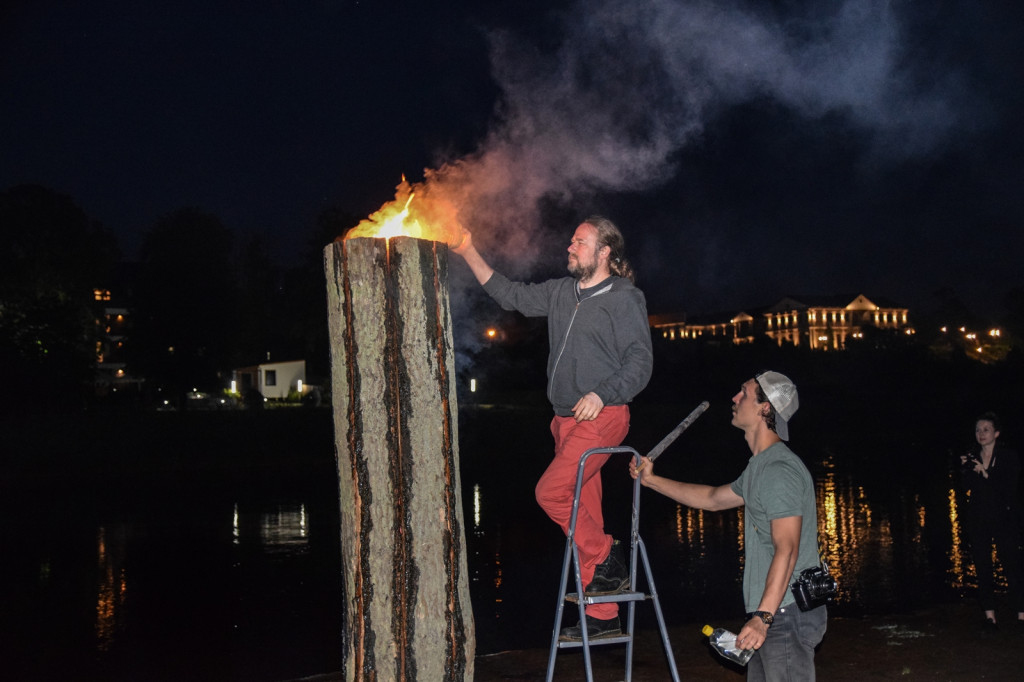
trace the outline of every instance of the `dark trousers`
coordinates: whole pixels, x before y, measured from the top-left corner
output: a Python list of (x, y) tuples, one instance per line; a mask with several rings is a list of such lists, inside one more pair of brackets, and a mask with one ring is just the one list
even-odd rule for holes
[(993, 561), (993, 543), (1007, 581), (1011, 605), (1017, 612), (1024, 612), (1024, 584), (1022, 584), (1022, 573), (1019, 526), (1007, 519), (991, 519), (983, 517), (970, 519), (970, 541), (972, 555), (977, 575), (979, 603), (984, 610), (996, 610), (996, 597), (995, 573)]
[(748, 662), (746, 680), (753, 682), (813, 682), (815, 678), (814, 656), (817, 645), (821, 642), (827, 627), (827, 606), (822, 606), (805, 612), (800, 610), (794, 603), (780, 609), (775, 615), (773, 624), (769, 628), (765, 642)]

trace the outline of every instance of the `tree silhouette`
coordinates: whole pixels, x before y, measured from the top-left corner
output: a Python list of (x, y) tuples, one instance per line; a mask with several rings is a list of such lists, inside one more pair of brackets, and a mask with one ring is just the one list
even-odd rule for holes
[(285, 342), (306, 361), (308, 382), (327, 388), (330, 382), (330, 351), (327, 324), (327, 307), (326, 284), (324, 269), (324, 248), (359, 222), (360, 218), (337, 208), (328, 208), (318, 215), (315, 227), (311, 232), (299, 264), (285, 272), (280, 295), (289, 302), (279, 318)]
[(276, 265), (262, 238), (258, 236), (249, 239), (243, 247), (237, 262), (237, 280), (239, 291), (238, 319), (232, 356), (232, 368), (251, 365), (264, 361), (268, 356), (275, 360), (294, 359), (286, 356), (290, 351), (282, 337), (279, 317), (288, 310), (289, 301), (283, 300), (280, 267)]
[(5, 392), (5, 399), (25, 407), (80, 405), (89, 392), (96, 355), (96, 329), (95, 288), (107, 288), (118, 254), (114, 237), (97, 222), (89, 218), (69, 197), (39, 185), (20, 185), (0, 193), (0, 232), (5, 246), (0, 251), (0, 363), (6, 383), (16, 390)]
[(233, 336), (237, 320), (237, 289), (231, 265), (233, 234), (217, 217), (195, 208), (182, 208), (162, 218), (145, 235), (140, 254), (141, 266), (136, 291), (135, 337), (133, 341), (134, 357), (151, 387), (167, 391), (176, 398), (192, 388), (213, 389), (224, 385), (226, 370), (230, 369)]

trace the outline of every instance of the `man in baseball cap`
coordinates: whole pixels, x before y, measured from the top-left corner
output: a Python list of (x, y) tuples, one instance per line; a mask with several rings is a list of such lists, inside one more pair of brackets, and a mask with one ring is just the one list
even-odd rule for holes
[(789, 441), (788, 423), (799, 407), (798, 393), (796, 387), (788, 377), (777, 372), (771, 371), (765, 371), (756, 375), (755, 379), (763, 394), (762, 399), (770, 404), (774, 412), (773, 423), (768, 425), (784, 441)]
[(803, 462), (788, 448), (789, 422), (799, 407), (797, 388), (789, 378), (779, 372), (765, 371), (744, 382), (732, 401), (732, 424), (741, 430), (752, 455), (740, 476), (730, 484), (715, 486), (682, 482), (655, 475), (651, 461), (645, 456), (638, 467), (630, 467), (630, 474), (645, 486), (689, 507), (713, 511), (744, 507), (744, 543), (743, 594), (748, 618), (736, 636), (738, 647), (757, 651), (747, 664), (747, 680), (814, 679), (814, 649), (823, 637), (828, 623), (825, 605), (805, 612), (800, 610), (790, 589), (796, 575), (819, 564), (817, 541), (817, 515), (814, 482)]

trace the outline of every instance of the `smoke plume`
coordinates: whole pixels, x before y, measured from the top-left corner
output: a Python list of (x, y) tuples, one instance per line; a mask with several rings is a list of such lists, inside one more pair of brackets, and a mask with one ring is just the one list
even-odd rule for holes
[(745, 3), (733, 1), (601, 0), (574, 3), (553, 19), (560, 40), (555, 46), (534, 44), (509, 31), (490, 34), (492, 72), (503, 93), (491, 130), (476, 152), (428, 171), (425, 186), (460, 206), (460, 220), (476, 234), (478, 243), (500, 245), (501, 251), (531, 259), (542, 242), (537, 233), (544, 205), (572, 206), (596, 192), (644, 191), (656, 188), (675, 174), (678, 152), (702, 133), (706, 121), (735, 105), (760, 100), (773, 102), (809, 119), (838, 115), (854, 134), (868, 136), (880, 154), (914, 155), (926, 153), (944, 140), (958, 124), (952, 92), (957, 92), (955, 73), (942, 80), (921, 78), (903, 45), (904, 31), (894, 2), (867, 0), (809, 4), (798, 10), (793, 3)]

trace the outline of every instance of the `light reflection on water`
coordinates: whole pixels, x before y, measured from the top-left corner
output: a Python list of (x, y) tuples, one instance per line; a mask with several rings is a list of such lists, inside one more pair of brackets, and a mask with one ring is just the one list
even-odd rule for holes
[(964, 561), (962, 543), (962, 529), (955, 488), (950, 488), (947, 495), (950, 523), (950, 548), (947, 554), (951, 567), (951, 572), (954, 579), (954, 586), (963, 587)]
[[(834, 609), (850, 614), (891, 609), (905, 603), (906, 590), (928, 591), (928, 585), (943, 584), (953, 598), (974, 585), (973, 567), (964, 542), (956, 495), (951, 488), (944, 501), (947, 508), (931, 511), (916, 495), (900, 492), (897, 505), (873, 499), (869, 491), (828, 466), (815, 478), (820, 530), (826, 559), (841, 588)], [(671, 514), (641, 513), (641, 527), (663, 605), (669, 612), (693, 615), (716, 601), (731, 604), (738, 599), (743, 557), (743, 509), (708, 512), (671, 504)], [(523, 567), (535, 560), (543, 562), (547, 574), (558, 575), (561, 547), (542, 547), (528, 540), (529, 547), (506, 546), (502, 529), (517, 526), (516, 511), (500, 501), (504, 485), (491, 503), (486, 482), (469, 485), (471, 531), (466, 535), (475, 617), (482, 651), (519, 645), (506, 631), (536, 620), (547, 602), (543, 598), (558, 585), (539, 584), (535, 575)], [(132, 533), (144, 534), (146, 529), (123, 524), (99, 526), (96, 533), (97, 586), (95, 604), (95, 632), (98, 652), (103, 653), (113, 647), (131, 615), (132, 575), (127, 563)], [(247, 511), (236, 503), (230, 509), (230, 543), (241, 551), (288, 561), (305, 553), (310, 540), (310, 513), (305, 503), (295, 501)], [(949, 525), (940, 538), (948, 545), (939, 549), (944, 565), (931, 565), (929, 523)], [(508, 551), (521, 555), (510, 574), (503, 560)], [(649, 494), (645, 491), (643, 504), (651, 507)], [(915, 574), (928, 579), (915, 581)]]
[[(479, 623), (483, 616), (495, 621), (501, 619), (504, 593), (502, 589), (503, 575), (500, 528), (489, 534), (483, 528), (481, 485), (477, 483), (472, 485), (473, 530), (467, 541), (469, 554), (468, 561), (470, 573), (471, 591), (474, 595), (474, 614), (478, 627), (487, 625)], [(482, 611), (477, 597), (482, 591), (492, 595), (487, 612)]]
[[(128, 623), (153, 617), (157, 614), (146, 614), (133, 607), (133, 581), (138, 578), (129, 567), (134, 540), (145, 536), (155, 531), (144, 523), (117, 523), (98, 526), (95, 536), (97, 579), (95, 591), (95, 624), (96, 649), (101, 655), (106, 654), (119, 644)], [(287, 561), (304, 553), (309, 543), (309, 521), (307, 506), (302, 502), (276, 504), (268, 509), (240, 510), (237, 503), (233, 505), (230, 517), (232, 545), (244, 553), (238, 556), (261, 555)], [(237, 569), (243, 562), (237, 559), (234, 565)]]
[[(32, 632), (46, 631), (51, 622), (74, 622), (87, 606), (93, 658), (132, 661), (137, 650), (164, 655), (169, 647), (209, 647), (206, 667), (228, 669), (238, 662), (216, 662), (229, 651), (251, 651), (253, 679), (273, 679), (266, 660), (283, 661), (289, 657), (273, 653), (277, 645), (301, 652), (316, 637), (331, 658), (344, 620), (338, 606), (324, 608), (322, 594), (340, 590), (340, 553), (336, 553), (337, 528), (329, 510), (299, 502), (266, 501), (258, 504), (229, 503), (194, 507), (177, 502), (159, 515), (83, 524), (85, 544), (66, 543), (67, 551), (45, 544), (20, 558), (32, 562), (35, 581), (31, 593), (2, 616)], [(858, 484), (856, 477), (826, 465), (815, 473), (820, 532), (825, 542), (825, 556), (841, 587), (835, 610), (837, 616), (886, 612), (972, 596), (976, 582), (962, 523), (960, 499), (950, 485), (929, 496), (891, 486), (883, 489)], [(529, 485), (497, 473), (466, 484), (467, 556), (479, 653), (548, 644), (564, 544), (558, 531), (535, 508)], [(662, 604), (670, 621), (680, 622), (720, 615), (728, 619), (739, 612), (743, 547), (742, 510), (707, 512), (686, 508), (643, 491), (641, 526)], [(55, 525), (33, 535), (39, 539), (56, 535)], [(25, 581), (12, 581), (3, 588), (14, 595)], [(336, 536), (325, 548), (324, 531)], [(628, 498), (621, 514), (628, 524)], [(103, 679), (131, 679), (111, 674)], [(615, 514), (606, 508), (606, 521)]]
[(95, 630), (98, 650), (102, 652), (108, 651), (114, 640), (119, 624), (123, 617), (125, 604), (128, 594), (128, 581), (124, 563), (127, 541), (127, 528), (123, 523), (110, 528), (103, 526), (99, 527), (96, 534), (98, 579), (97, 585)]
[[(299, 551), (308, 544), (308, 522), (306, 505), (302, 503), (282, 504), (269, 511), (263, 511), (251, 514), (249, 518), (239, 515), (239, 505), (235, 503), (232, 516), (232, 528), (233, 544), (238, 545), (243, 544), (243, 535), (265, 551), (270, 553), (294, 551)], [(248, 527), (250, 523), (254, 525), (251, 532), (243, 532), (243, 523)]]
[[(911, 608), (973, 596), (975, 581), (974, 570), (962, 529), (955, 490), (926, 496), (894, 486), (866, 487), (825, 461), (815, 475), (819, 533), (826, 561), (841, 587), (832, 612), (852, 616)], [(648, 491), (643, 492), (640, 531), (647, 547), (663, 608), (686, 619), (713, 608), (732, 609), (739, 598), (743, 553), (743, 509), (711, 513), (674, 504), (667, 515)], [(555, 595), (558, 583), (538, 584), (537, 571), (523, 568), (531, 559), (522, 559), (514, 572), (501, 573), (501, 541), (496, 538), (502, 519), (512, 513), (506, 501), (506, 486), (496, 482), (490, 487), (480, 481), (472, 486), (474, 517), (472, 574), (498, 576), (489, 595), (481, 596), (479, 580), (474, 585), (478, 627), (483, 624), (492, 603), (497, 618), (503, 604), (508, 619), (518, 622), (538, 617), (549, 591)], [(563, 547), (547, 551), (527, 541), (514, 548), (506, 546), (503, 551), (533, 557), (543, 555), (542, 561), (557, 563)], [(480, 632), (480, 639), (487, 645), (488, 633)], [(611, 513), (605, 508), (606, 524)]]

